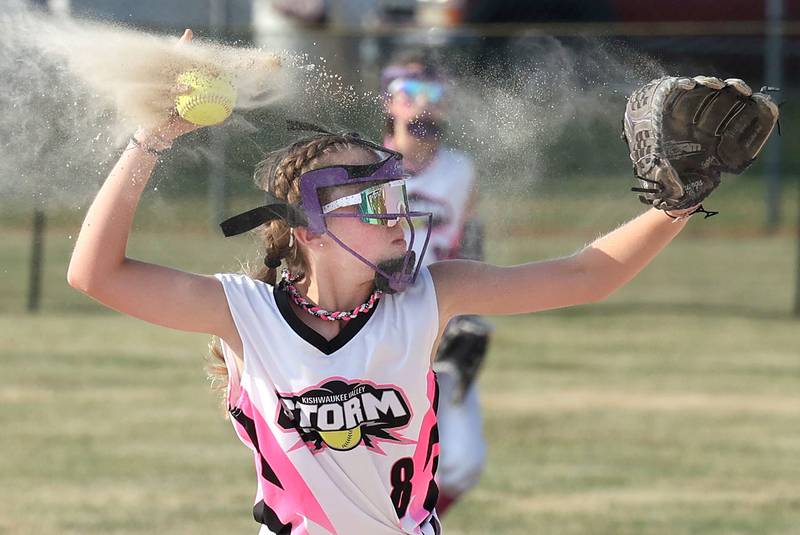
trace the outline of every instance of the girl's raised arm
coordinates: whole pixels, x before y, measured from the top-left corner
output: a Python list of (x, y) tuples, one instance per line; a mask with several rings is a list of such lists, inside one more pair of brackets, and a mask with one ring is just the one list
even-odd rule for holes
[(685, 226), (686, 220), (675, 220), (660, 210), (650, 210), (595, 241), (576, 254), (563, 258), (508, 267), (500, 267), (478, 262), (454, 260), (433, 264), (430, 268), (436, 286), (441, 318), (444, 322), (452, 316), (463, 314), (502, 315), (535, 312), (602, 300), (629, 281), (647, 265)]
[[(221, 283), (213, 277), (188, 273), (131, 259), (126, 256), (126, 246), (135, 212), (145, 186), (157, 162), (156, 151), (168, 148), (178, 136), (198, 128), (174, 114), (161, 128), (137, 132), (108, 176), (89, 209), (76, 242), (68, 271), (69, 284), (107, 306), (129, 315), (157, 324), (181, 330), (203, 332), (220, 336), (236, 350), (242, 346), (230, 313)], [(192, 37), (191, 31), (187, 30), (180, 42), (189, 42)]]

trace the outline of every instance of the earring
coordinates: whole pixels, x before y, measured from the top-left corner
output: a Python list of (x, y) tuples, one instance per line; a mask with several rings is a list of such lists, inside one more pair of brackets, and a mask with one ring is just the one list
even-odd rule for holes
[(323, 247), (325, 245), (322, 243), (320, 243), (320, 247)]
[(291, 248), (294, 244), (294, 237), (293, 230), (294, 229), (290, 228), (289, 233), (289, 238), (288, 247)]

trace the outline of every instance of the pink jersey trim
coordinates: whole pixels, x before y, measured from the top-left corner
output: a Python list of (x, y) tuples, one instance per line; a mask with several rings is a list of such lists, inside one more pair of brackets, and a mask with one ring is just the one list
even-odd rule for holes
[[(262, 499), (269, 507), (273, 509), (283, 523), (292, 525), (292, 535), (307, 535), (306, 518), (329, 530), (333, 534), (338, 534), (315, 496), (273, 435), (265, 420), (251, 401), (246, 390), (242, 389), (242, 393), (237, 409), (254, 422), (259, 443), (260, 454), (256, 452), (256, 465), (259, 482), (256, 503)], [(283, 490), (266, 479), (261, 474), (261, 455), (265, 458), (282, 484)], [(251, 441), (243, 439), (248, 434), (237, 421), (237, 433), (245, 444), (252, 449), (255, 449)]]
[(438, 424), (435, 409), (435, 399), (437, 386), (434, 372), (430, 369), (427, 376), (427, 397), (430, 404), (429, 408), (424, 416), (420, 430), (418, 443), (412, 458), (414, 466), (414, 474), (411, 479), (413, 492), (408, 508), (406, 516), (410, 518), (417, 524), (422, 523), (432, 512), (424, 508), (424, 504), (430, 483), (434, 479), (439, 451), (439, 444), (437, 440), (433, 443), (432, 430)]

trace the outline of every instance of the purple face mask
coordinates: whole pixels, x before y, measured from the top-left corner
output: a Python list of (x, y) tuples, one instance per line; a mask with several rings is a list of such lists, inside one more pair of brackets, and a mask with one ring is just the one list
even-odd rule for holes
[[(384, 291), (401, 292), (414, 282), (418, 274), (430, 237), (432, 212), (408, 212), (408, 202), (402, 182), (406, 176), (402, 169), (402, 154), (352, 135), (352, 141), (388, 156), (379, 162), (365, 165), (343, 165), (320, 168), (304, 173), (300, 178), (301, 205), (290, 205), (267, 192), (267, 204), (236, 216), (220, 223), (225, 236), (231, 236), (251, 230), (264, 223), (277, 218), (283, 219), (292, 227), (305, 225), (313, 234), (326, 235), (376, 272), (376, 286)], [(404, 219), (409, 227), (409, 241), (408, 248), (403, 257), (376, 264), (359, 254), (328, 229), (326, 219), (333, 217), (358, 218), (365, 223), (379, 225), (391, 224)], [(319, 196), (320, 189), (341, 186), (350, 186), (364, 184), (364, 188), (348, 206), (357, 206), (356, 210), (343, 211), (327, 209), (336, 202), (322, 206)], [(418, 238), (412, 218), (425, 218), (426, 233), (419, 258), (415, 258), (414, 245)], [(399, 195), (396, 191), (389, 195), (383, 195), (383, 190), (401, 188)], [(402, 200), (393, 205), (386, 205), (385, 199)]]

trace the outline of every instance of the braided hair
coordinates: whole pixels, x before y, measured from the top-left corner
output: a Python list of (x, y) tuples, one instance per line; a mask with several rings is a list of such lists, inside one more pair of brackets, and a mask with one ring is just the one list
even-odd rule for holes
[[(276, 151), (270, 154), (256, 166), (254, 180), (259, 188), (271, 192), (274, 196), (291, 204), (300, 202), (299, 176), (319, 166), (319, 162), (324, 155), (345, 151), (355, 145), (349, 140), (340, 134), (319, 133), (299, 140), (287, 147)], [(265, 224), (260, 231), (262, 242), (265, 248), (264, 267), (253, 277), (269, 284), (277, 283), (277, 269), (283, 259), (291, 272), (301, 276), (305, 271), (305, 260), (300, 249), (291, 237), (291, 229), (285, 221), (277, 219)]]

